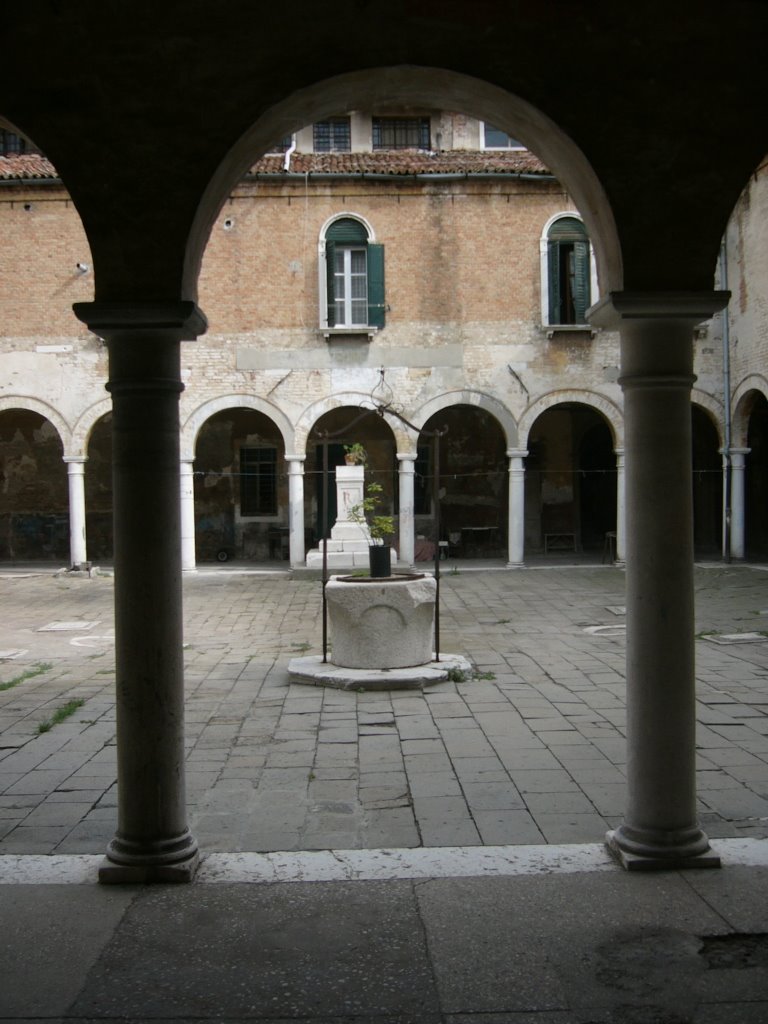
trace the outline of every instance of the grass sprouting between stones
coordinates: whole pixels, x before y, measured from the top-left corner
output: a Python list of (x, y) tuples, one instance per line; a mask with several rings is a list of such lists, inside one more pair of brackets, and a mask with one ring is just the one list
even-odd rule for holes
[(73, 699), (68, 702), (57, 709), (49, 719), (39, 723), (38, 728), (38, 733), (42, 734), (48, 731), (55, 725), (59, 724), (71, 715), (84, 704), (84, 699)]
[(5, 691), (10, 689), (29, 679), (44, 673), (53, 667), (52, 663), (43, 662), (35, 664), (17, 676), (5, 682), (0, 682), (0, 691)]

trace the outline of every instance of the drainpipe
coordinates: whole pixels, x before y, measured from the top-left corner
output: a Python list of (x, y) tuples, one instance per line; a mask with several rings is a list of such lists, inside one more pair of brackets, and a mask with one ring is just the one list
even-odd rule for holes
[(293, 133), (291, 144), (285, 152), (284, 157), (283, 171), (289, 173), (291, 156), (297, 147), (296, 135)]
[[(728, 564), (731, 560), (731, 443), (732, 439), (730, 369), (729, 316), (729, 309), (727, 305), (723, 311), (722, 342), (724, 420), (723, 465), (723, 527), (722, 531), (723, 559)], [(720, 247), (720, 287), (725, 291), (728, 287), (727, 252), (725, 235)]]

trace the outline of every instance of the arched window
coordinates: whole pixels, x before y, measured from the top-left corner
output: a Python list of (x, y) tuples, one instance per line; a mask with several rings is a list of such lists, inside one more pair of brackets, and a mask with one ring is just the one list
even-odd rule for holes
[(366, 225), (354, 218), (344, 217), (333, 221), (327, 228), (321, 244), (321, 275), (324, 268), (324, 278), (321, 282), (321, 326), (331, 328), (382, 328), (385, 322), (384, 281), (384, 246), (371, 241)]
[(550, 225), (542, 244), (542, 313), (547, 326), (586, 324), (586, 311), (592, 303), (591, 271), (591, 250), (589, 238), (581, 220), (574, 216), (567, 215), (556, 218)]

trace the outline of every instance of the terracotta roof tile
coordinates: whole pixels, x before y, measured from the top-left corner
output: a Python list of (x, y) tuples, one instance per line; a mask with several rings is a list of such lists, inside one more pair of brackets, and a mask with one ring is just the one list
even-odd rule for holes
[[(306, 154), (298, 152), (291, 154), (289, 170), (294, 173), (369, 173), (399, 175), (423, 174), (490, 173), (548, 174), (548, 169), (537, 157), (528, 151), (470, 151), (458, 150), (434, 152), (415, 150), (394, 150), (371, 152)], [(262, 158), (251, 169), (251, 174), (284, 174), (284, 155), (270, 155)]]
[(17, 179), (36, 179), (57, 178), (57, 173), (51, 162), (41, 154), (33, 153), (26, 153), (9, 156), (0, 156), (0, 179), (10, 180)]
[[(397, 150), (362, 153), (327, 153), (309, 154), (297, 152), (291, 154), (289, 169), (291, 173), (310, 174), (382, 174), (396, 176), (419, 174), (458, 174), (467, 173), (500, 174), (504, 173), (547, 174), (549, 169), (529, 151), (449, 151), (432, 153), (416, 150)], [(53, 179), (57, 177), (57, 172), (49, 160), (40, 154), (26, 154), (0, 157), (0, 179), (7, 180)], [(263, 156), (251, 169), (251, 174), (282, 176), (284, 172), (284, 154)]]

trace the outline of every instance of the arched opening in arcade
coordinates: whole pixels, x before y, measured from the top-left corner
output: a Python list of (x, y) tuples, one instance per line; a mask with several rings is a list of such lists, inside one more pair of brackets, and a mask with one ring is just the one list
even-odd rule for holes
[(243, 559), (251, 561), (281, 561), (288, 558), (288, 489), (283, 438), (276, 424), (265, 414), (249, 408), (229, 408), (213, 414), (203, 423), (196, 440), (194, 471), (194, 505), (196, 554), (200, 561)]
[[(396, 527), (399, 495), (395, 437), (390, 426), (382, 416), (361, 407), (341, 406), (322, 414), (312, 426), (307, 441), (305, 478), (306, 482), (305, 524), (314, 548), (322, 538), (329, 537), (337, 516), (337, 502), (335, 470), (346, 462), (345, 449), (354, 444), (361, 444), (365, 452), (364, 472), (365, 486), (375, 482), (382, 487), (380, 513), (394, 515)], [(397, 547), (399, 538), (396, 533), (393, 543)]]
[(112, 473), (112, 413), (108, 412), (99, 418), (94, 425), (88, 438), (87, 457), (84, 467), (84, 479), (86, 522), (86, 541), (89, 561), (110, 560), (113, 556), (113, 496)]
[(525, 545), (528, 552), (559, 558), (581, 555), (600, 560), (617, 531), (617, 469), (613, 435), (610, 424), (601, 413), (585, 404), (565, 402), (546, 410), (535, 421), (529, 434), (525, 494)]
[(720, 445), (717, 427), (709, 412), (696, 404), (692, 404), (692, 475), (694, 550), (698, 557), (716, 557), (721, 550), (723, 513), (722, 498), (722, 458), (719, 452)]
[(768, 455), (768, 401), (762, 392), (754, 391), (747, 396), (746, 413), (748, 417), (744, 488), (745, 548), (747, 558), (760, 562), (768, 560)]
[[(507, 543), (508, 499), (507, 443), (501, 426), (495, 416), (481, 408), (462, 404), (445, 408), (434, 414), (426, 421), (419, 436), (415, 469), (414, 504), (416, 535), (415, 557), (417, 561), (433, 559), (435, 540), (442, 544), (444, 553), (453, 558), (501, 559), (506, 557)], [(437, 500), (439, 504), (439, 536), (435, 530), (435, 461), (438, 457)]]
[(63, 444), (59, 433), (51, 421), (40, 413), (23, 408), (0, 410), (0, 469), (2, 476), (0, 487), (0, 559), (12, 562), (35, 560), (66, 560), (69, 547), (69, 517), (67, 471), (63, 458)]

